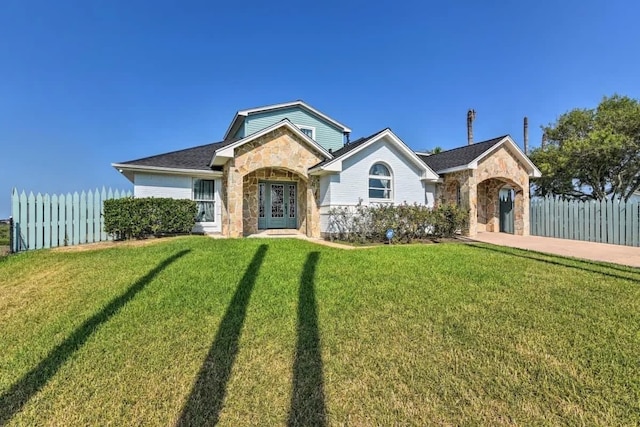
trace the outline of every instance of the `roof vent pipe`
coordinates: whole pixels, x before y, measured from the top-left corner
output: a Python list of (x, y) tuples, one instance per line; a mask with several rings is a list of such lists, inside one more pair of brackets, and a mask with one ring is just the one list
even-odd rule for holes
[(471, 109), (469, 109), (467, 113), (467, 133), (468, 145), (472, 145), (473, 143), (473, 122), (476, 118), (476, 114), (475, 110)]

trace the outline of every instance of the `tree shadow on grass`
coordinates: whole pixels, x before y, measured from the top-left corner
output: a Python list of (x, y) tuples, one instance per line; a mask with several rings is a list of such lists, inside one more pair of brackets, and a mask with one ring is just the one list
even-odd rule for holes
[(267, 245), (261, 245), (258, 249), (239, 283), (232, 299), (219, 326), (214, 340), (199, 373), (190, 395), (176, 424), (188, 426), (213, 425), (218, 423), (221, 410), (223, 406), (227, 386), (233, 365), (238, 352), (238, 345), (250, 297), (260, 268), (267, 250)]
[(73, 353), (80, 349), (95, 332), (143, 289), (163, 270), (180, 258), (187, 254), (191, 250), (183, 250), (168, 258), (128, 288), (126, 292), (114, 299), (105, 307), (82, 324), (66, 339), (52, 350), (37, 366), (27, 373), (0, 396), (0, 425), (5, 425), (57, 372)]
[[(629, 266), (629, 270), (595, 262), (590, 262), (573, 259), (559, 257), (542, 253), (517, 249), (505, 248), (497, 246), (489, 246), (470, 244), (469, 247), (491, 251), (499, 253), (533, 260), (549, 264), (565, 267), (606, 276), (617, 279), (628, 280), (633, 282), (640, 283), (640, 269), (638, 272), (630, 271), (633, 268)], [(628, 275), (624, 275), (617, 272), (627, 273)]]
[(325, 399), (323, 383), (323, 364), (321, 354), (320, 337), (319, 333), (317, 307), (315, 295), (314, 282), (315, 271), (319, 258), (319, 252), (313, 252), (308, 255), (300, 280), (297, 325), (297, 341), (293, 373), (293, 386), (290, 410), (288, 420), (288, 426), (326, 426), (326, 416)]

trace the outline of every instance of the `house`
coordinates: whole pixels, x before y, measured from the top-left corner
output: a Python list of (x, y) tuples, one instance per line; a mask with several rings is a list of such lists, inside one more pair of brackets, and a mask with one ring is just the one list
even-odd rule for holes
[(329, 209), (339, 206), (354, 206), (361, 200), (365, 203), (416, 203), (431, 206), (443, 200), (467, 206), (470, 213), (469, 236), (481, 231), (499, 231), (499, 190), (509, 187), (515, 195), (513, 225), (516, 234), (529, 234), (529, 178), (540, 176), (540, 172), (508, 135), (432, 155), (415, 152), (390, 129), (386, 128), (368, 136), (351, 140), (351, 129), (301, 100), (237, 111), (221, 141), (112, 165), (134, 184), (134, 197), (168, 197), (194, 199), (200, 207), (195, 231), (239, 237), (270, 229), (292, 229), (311, 237), (319, 237), (329, 229)]

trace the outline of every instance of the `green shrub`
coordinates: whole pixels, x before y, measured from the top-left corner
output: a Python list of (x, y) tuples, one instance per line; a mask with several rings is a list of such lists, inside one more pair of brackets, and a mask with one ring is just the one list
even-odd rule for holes
[(9, 245), (9, 224), (5, 223), (0, 223), (0, 246), (5, 246)]
[(410, 205), (405, 203), (400, 205), (386, 204), (377, 204), (364, 206), (361, 199), (355, 207), (339, 207), (331, 209), (329, 213), (329, 238), (361, 243), (386, 241), (386, 232), (389, 228), (394, 230), (394, 242), (408, 243), (420, 239), (440, 237), (451, 237), (465, 228), (468, 220), (468, 211), (461, 209), (455, 205), (443, 203), (434, 208), (416, 204)]
[(152, 235), (181, 234), (190, 233), (194, 225), (197, 210), (195, 201), (182, 199), (160, 198), (130, 198), (112, 199), (104, 201), (105, 232), (111, 234), (117, 239), (144, 238)]
[(433, 226), (433, 234), (437, 236), (448, 237), (452, 236), (461, 230), (467, 227), (468, 224), (469, 214), (468, 210), (464, 210), (456, 205), (448, 203), (443, 203), (433, 210), (432, 224)]

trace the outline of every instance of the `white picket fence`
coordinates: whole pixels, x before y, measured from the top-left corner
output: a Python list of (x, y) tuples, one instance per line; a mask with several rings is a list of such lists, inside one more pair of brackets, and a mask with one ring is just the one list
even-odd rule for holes
[(11, 231), (11, 248), (12, 252), (98, 242), (112, 239), (104, 231), (103, 204), (105, 200), (132, 196), (131, 191), (122, 191), (102, 188), (102, 190), (76, 192), (58, 195), (40, 194), (34, 195), (31, 191), (27, 197), (23, 190), (20, 195), (15, 188), (12, 192), (12, 213), (13, 227)]

